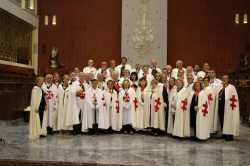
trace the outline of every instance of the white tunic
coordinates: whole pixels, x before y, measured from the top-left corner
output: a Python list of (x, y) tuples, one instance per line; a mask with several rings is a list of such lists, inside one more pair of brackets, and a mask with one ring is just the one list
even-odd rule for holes
[(72, 127), (74, 125), (80, 124), (79, 116), (80, 112), (80, 109), (77, 102), (78, 98), (76, 95), (77, 91), (79, 87), (79, 81), (75, 82), (70, 85), (69, 84), (68, 99), (68, 103), (66, 111), (66, 126), (68, 127)]
[(206, 91), (207, 97), (209, 108), (209, 115), (210, 129), (210, 133), (214, 133), (216, 132), (218, 127), (217, 126), (217, 122), (218, 112), (215, 112), (215, 104), (216, 102), (215, 97), (216, 99), (215, 93), (211, 86), (209, 86), (204, 89), (205, 93)]
[(151, 89), (153, 88), (148, 87), (146, 91), (145, 104), (144, 124), (145, 128), (153, 128), (158, 129), (165, 130), (165, 114), (164, 107), (163, 103), (164, 103), (162, 95), (162, 89), (159, 88), (162, 86), (159, 86), (153, 90)]
[(133, 88), (130, 88), (127, 90), (122, 89), (119, 94), (119, 101), (122, 114), (122, 125), (128, 125), (128, 124), (133, 126), (134, 128), (135, 126), (135, 119), (134, 114), (135, 116), (135, 110), (133, 108), (134, 95), (134, 91)]
[(173, 130), (174, 120), (175, 107), (176, 101), (177, 90), (175, 85), (171, 90), (168, 91), (169, 105), (168, 103), (169, 107), (168, 116), (168, 121), (167, 132), (168, 134), (172, 134)]
[(173, 133), (174, 136), (183, 137), (189, 137), (190, 135), (190, 112), (188, 104), (188, 97), (189, 97), (187, 92), (185, 88), (182, 88), (178, 93), (177, 91), (176, 100), (176, 107), (174, 124)]
[(47, 126), (53, 128), (53, 130), (56, 130), (57, 128), (57, 121), (58, 105), (57, 86), (55, 84), (49, 85), (45, 83), (42, 86), (42, 88), (45, 94), (45, 98), (47, 103), (48, 111), (48, 121)]
[[(91, 88), (86, 91), (86, 103), (85, 107), (87, 112), (87, 125), (89, 129), (92, 128), (93, 128), (93, 124), (99, 124), (99, 120), (100, 120), (99, 116), (99, 112), (102, 111), (103, 107), (103, 103), (102, 99), (103, 95), (101, 90), (98, 88), (95, 89)], [(96, 104), (95, 102), (96, 99)]]
[(122, 111), (121, 106), (119, 100), (120, 97), (114, 89), (111, 96), (111, 94), (107, 95), (107, 104), (112, 112), (112, 118), (111, 122), (112, 130), (116, 131), (120, 131), (122, 127), (122, 114), (121, 109)]
[(137, 94), (136, 97), (137, 95), (138, 104), (138, 108), (136, 110), (136, 128), (139, 129), (143, 129), (145, 128), (144, 124), (144, 120), (145, 106), (145, 98), (146, 92), (145, 94), (146, 89), (142, 90), (139, 86), (137, 90)]
[(68, 97), (69, 87), (68, 87), (64, 89), (62, 84), (60, 84), (58, 88), (58, 113), (57, 126), (57, 130), (72, 130), (72, 128), (70, 127), (66, 127), (66, 113), (68, 106)]
[(43, 119), (43, 123), (42, 124), (43, 128), (42, 130), (40, 120), (39, 113), (35, 111), (39, 111), (39, 106), (41, 101), (42, 95), (42, 91), (40, 87), (36, 86), (34, 86), (31, 93), (31, 99), (30, 110), (29, 127), (29, 139), (36, 139), (40, 137), (40, 135), (47, 135), (46, 127), (46, 119), (47, 121), (46, 113), (47, 111), (45, 110)]
[[(102, 95), (99, 107), (100, 107), (99, 110), (99, 114), (98, 118), (99, 118), (98, 122), (98, 127), (101, 129), (108, 129), (111, 125), (110, 121), (111, 123), (112, 108), (112, 104), (110, 104), (111, 100), (111, 95), (106, 89), (104, 92), (103, 90), (101, 95)], [(111, 105), (111, 109), (110, 107)]]
[[(209, 110), (208, 97), (205, 91), (202, 90), (199, 94), (198, 97), (198, 104), (197, 106), (198, 108), (196, 116), (196, 137), (200, 139), (201, 140), (205, 140), (209, 138), (210, 136), (210, 119)], [(190, 96), (190, 98), (192, 98), (194, 94), (194, 92), (192, 92)]]
[(240, 119), (239, 104), (239, 100), (238, 95), (236, 89), (233, 85), (229, 84), (225, 89), (225, 101), (224, 120), (223, 129), (222, 133), (225, 134), (237, 136), (239, 136), (240, 128)]

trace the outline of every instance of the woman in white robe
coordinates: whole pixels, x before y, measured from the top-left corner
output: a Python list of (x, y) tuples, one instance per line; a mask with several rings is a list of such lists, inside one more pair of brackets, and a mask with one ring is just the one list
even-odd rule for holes
[(144, 124), (144, 120), (145, 104), (145, 99), (146, 95), (145, 93), (147, 85), (147, 82), (145, 78), (143, 76), (139, 81), (139, 86), (137, 90), (138, 107), (136, 111), (136, 128), (139, 130), (143, 130), (145, 128)]
[(29, 139), (36, 139), (40, 137), (41, 136), (46, 136), (47, 134), (46, 127), (47, 129), (46, 120), (47, 120), (46, 113), (46, 102), (44, 98), (43, 97), (43, 93), (41, 87), (43, 83), (44, 79), (43, 77), (37, 77), (36, 80), (36, 86), (33, 87), (31, 94), (30, 116), (29, 121)]
[(194, 85), (193, 90), (190, 96), (191, 100), (190, 107), (190, 131), (191, 135), (194, 136), (194, 139), (198, 138), (200, 140), (207, 140), (210, 136), (210, 120), (208, 98), (206, 93), (203, 89), (202, 91), (202, 83), (200, 82), (195, 82)]
[(122, 127), (123, 125), (121, 132), (125, 133), (133, 134), (135, 133), (135, 129), (134, 128), (136, 123), (135, 120), (135, 108), (134, 104), (135, 98), (135, 92), (133, 88), (130, 88), (130, 84), (129, 80), (124, 80), (123, 84), (122, 85), (122, 89), (119, 93), (119, 101), (122, 114)]

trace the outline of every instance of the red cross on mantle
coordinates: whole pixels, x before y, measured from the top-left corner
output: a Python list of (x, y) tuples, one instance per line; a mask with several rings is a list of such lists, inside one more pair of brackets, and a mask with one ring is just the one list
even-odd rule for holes
[(188, 110), (187, 109), (187, 98), (185, 98), (185, 99), (181, 101), (181, 109), (184, 111)]
[(126, 91), (123, 97), (123, 99), (125, 102), (129, 102), (130, 99), (128, 93)]
[(139, 104), (137, 98), (135, 98), (133, 102), (134, 102), (135, 110), (138, 108)]
[(80, 91), (79, 97), (81, 98), (79, 99), (84, 99), (85, 97), (85, 92), (84, 91)]
[(213, 100), (213, 97), (211, 93), (208, 95), (208, 100), (210, 104)]
[(116, 107), (116, 112), (119, 113), (119, 100), (116, 100), (115, 104), (116, 103), (115, 109)]
[(234, 109), (237, 105), (236, 104), (238, 100), (237, 100), (235, 95), (231, 95), (233, 96), (230, 98), (230, 105), (233, 111), (234, 111)]
[(204, 117), (208, 114), (208, 103), (207, 102), (201, 106), (203, 106), (202, 112)]
[(53, 95), (52, 91), (48, 90), (46, 94), (46, 96), (48, 100), (52, 99), (54, 95)]
[(155, 99), (155, 112), (157, 112), (161, 109), (160, 108), (161, 103), (160, 98), (156, 98), (158, 99)]

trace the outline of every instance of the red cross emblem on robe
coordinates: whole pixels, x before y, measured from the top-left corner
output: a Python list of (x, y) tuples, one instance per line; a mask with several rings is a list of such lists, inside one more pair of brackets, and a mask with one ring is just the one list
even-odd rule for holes
[(79, 95), (80, 99), (84, 99), (85, 97), (85, 92), (84, 91), (80, 91)]
[(155, 112), (158, 112), (160, 109), (161, 103), (160, 98), (156, 98), (158, 99), (155, 99)]
[(238, 100), (237, 99), (235, 95), (232, 95), (231, 99), (230, 97), (230, 106), (234, 112), (234, 108), (238, 105), (236, 105)]
[(187, 109), (187, 98), (185, 98), (185, 99), (181, 101), (181, 109), (184, 111), (188, 110)]
[(210, 104), (213, 100), (213, 97), (211, 93), (208, 95), (208, 101)]
[(136, 97), (133, 102), (134, 102), (135, 110), (138, 108), (139, 104), (138, 99)]
[(201, 106), (203, 106), (202, 112), (204, 117), (208, 114), (208, 103), (207, 102)]
[(52, 99), (54, 95), (53, 95), (52, 91), (48, 90), (46, 94), (46, 98), (49, 100)]
[(120, 88), (121, 88), (118, 82), (114, 82), (114, 88), (118, 93)]
[(123, 99), (125, 102), (129, 102), (130, 99), (128, 93), (126, 91), (123, 97)]
[(115, 104), (117, 105), (115, 105), (116, 111), (118, 114), (119, 112), (119, 100), (116, 100)]

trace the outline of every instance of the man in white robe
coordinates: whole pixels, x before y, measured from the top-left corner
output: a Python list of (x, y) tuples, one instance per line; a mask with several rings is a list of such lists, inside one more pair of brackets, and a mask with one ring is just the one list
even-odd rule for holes
[(222, 81), (223, 79), (223, 88), (220, 90), (218, 100), (218, 105), (219, 117), (222, 130), (223, 137), (228, 141), (230, 141), (234, 139), (234, 136), (239, 136), (240, 128), (240, 121), (239, 104), (239, 100), (237, 92), (235, 87), (231, 84), (229, 84), (229, 77), (228, 75), (224, 75)]
[(208, 63), (204, 63), (203, 65), (203, 69), (197, 73), (197, 78), (202, 77), (200, 78), (205, 78), (206, 75), (207, 77), (208, 72), (210, 69), (210, 65)]
[(145, 128), (151, 128), (154, 135), (162, 135), (165, 130), (165, 118), (164, 103), (162, 95), (162, 86), (158, 86), (158, 81), (154, 79), (154, 80), (151, 81), (151, 85), (147, 87), (145, 101), (145, 115), (144, 124)]
[(215, 112), (215, 105), (216, 101), (215, 100), (216, 98), (215, 93), (213, 89), (209, 84), (210, 80), (209, 77), (205, 77), (203, 83), (204, 81), (204, 90), (207, 95), (208, 99), (207, 98), (208, 102), (209, 108), (209, 113), (210, 129), (210, 133), (212, 134), (216, 133), (218, 127), (217, 126), (217, 121), (218, 113), (217, 109)]
[(127, 63), (127, 58), (126, 57), (122, 57), (121, 60), (121, 64), (116, 67), (116, 71), (118, 71), (119, 75), (120, 78), (123, 70), (128, 70), (130, 72), (132, 68), (130, 64)]
[(104, 78), (105, 79), (110, 77), (110, 71), (108, 69), (108, 65), (107, 61), (103, 61), (101, 62), (101, 66), (96, 72), (95, 76), (96, 78), (98, 74), (102, 74), (102, 75)]
[(58, 113), (57, 126), (57, 130), (61, 131), (64, 130), (72, 130), (72, 128), (70, 127), (66, 127), (66, 112), (68, 107), (68, 103), (69, 81), (69, 77), (68, 75), (64, 75), (62, 84), (59, 85), (58, 90)]
[(45, 94), (45, 98), (47, 103), (48, 111), (48, 123), (47, 125), (48, 129), (48, 134), (50, 134), (54, 133), (52, 132), (57, 130), (57, 120), (58, 106), (57, 91), (57, 87), (54, 83), (53, 85), (53, 75), (51, 74), (47, 74), (45, 77), (45, 81), (42, 86), (42, 89)]
[(214, 123), (213, 128), (214, 132), (220, 131), (219, 130), (220, 127), (219, 127), (218, 106), (218, 97), (219, 93), (222, 88), (223, 87), (222, 82), (220, 79), (216, 78), (216, 74), (214, 70), (213, 69), (209, 70), (208, 75), (210, 79), (210, 83), (209, 83), (214, 92), (215, 109), (214, 110)]
[(183, 61), (181, 60), (177, 60), (176, 64), (176, 68), (173, 69), (171, 75), (171, 77), (175, 78), (177, 81), (178, 77), (178, 73), (181, 71), (185, 72), (182, 74), (186, 75), (186, 70), (183, 66)]
[(96, 73), (96, 68), (94, 66), (94, 60), (93, 59), (89, 59), (88, 62), (88, 64), (85, 68), (84, 66), (83, 73), (89, 73), (93, 75), (94, 77)]
[(156, 73), (161, 73), (161, 70), (158, 66), (157, 68), (157, 64), (158, 64), (156, 59), (152, 59), (151, 58), (150, 63), (149, 73), (153, 75)]
[(190, 136), (190, 123), (189, 116), (190, 114), (188, 106), (188, 96), (187, 91), (184, 87), (183, 89), (184, 83), (182, 80), (178, 79), (177, 81), (176, 79), (177, 93), (175, 101), (176, 101), (175, 106), (175, 116), (173, 132), (173, 136), (176, 136), (181, 138)]
[(31, 140), (39, 138), (41, 136), (46, 136), (47, 134), (47, 129), (46, 131), (47, 123), (47, 118), (46, 114), (47, 112), (46, 107), (46, 103), (41, 87), (43, 83), (44, 79), (43, 77), (37, 77), (36, 80), (36, 86), (33, 87), (31, 94), (30, 114), (29, 125), (29, 139), (31, 139)]

